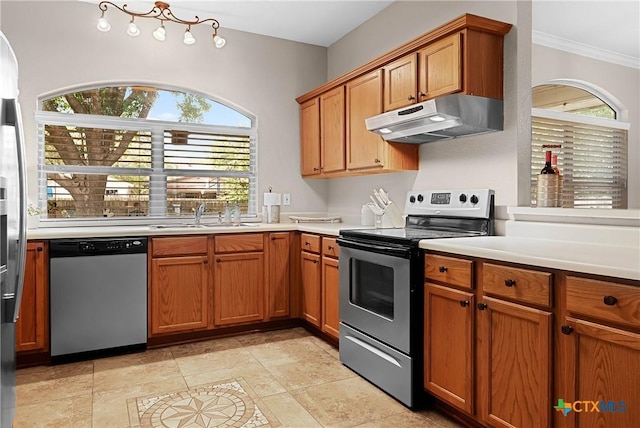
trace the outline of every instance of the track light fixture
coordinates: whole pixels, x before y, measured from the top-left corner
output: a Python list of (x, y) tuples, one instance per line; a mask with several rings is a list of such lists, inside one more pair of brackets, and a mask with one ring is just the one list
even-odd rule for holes
[(97, 29), (104, 32), (109, 31), (112, 27), (105, 17), (105, 13), (110, 6), (132, 16), (126, 31), (128, 35), (134, 37), (140, 35), (140, 30), (134, 21), (135, 18), (154, 18), (160, 20), (160, 24), (157, 29), (153, 31), (152, 36), (159, 41), (164, 41), (166, 37), (166, 31), (164, 23), (168, 21), (185, 25), (186, 29), (183, 38), (183, 42), (188, 45), (194, 44), (197, 41), (191, 32), (191, 26), (210, 22), (213, 29), (212, 35), (214, 44), (217, 48), (221, 48), (226, 45), (226, 40), (217, 34), (219, 24), (216, 19), (210, 18), (202, 20), (195, 16), (193, 21), (183, 20), (177, 17), (171, 12), (169, 4), (161, 1), (156, 1), (153, 8), (149, 12), (143, 13), (134, 12), (127, 9), (127, 5), (120, 6), (108, 1), (101, 1), (98, 6), (101, 11), (101, 15), (97, 23)]

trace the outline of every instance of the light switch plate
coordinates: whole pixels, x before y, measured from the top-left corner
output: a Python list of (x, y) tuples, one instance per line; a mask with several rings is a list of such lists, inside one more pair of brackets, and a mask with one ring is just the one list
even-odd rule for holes
[(291, 203), (291, 195), (288, 193), (284, 193), (282, 196), (282, 204), (285, 206), (289, 206)]

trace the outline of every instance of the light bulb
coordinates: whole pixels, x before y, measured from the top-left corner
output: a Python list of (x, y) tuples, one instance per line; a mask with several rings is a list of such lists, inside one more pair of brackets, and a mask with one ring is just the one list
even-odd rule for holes
[(223, 38), (217, 35), (216, 34), (213, 38), (216, 48), (221, 48), (225, 46), (226, 42), (227, 41)]
[(187, 45), (191, 45), (195, 43), (196, 41), (196, 39), (195, 39), (190, 31), (189, 27), (185, 32), (183, 42)]
[(97, 25), (97, 29), (100, 31), (105, 32), (109, 31), (111, 28), (111, 26), (109, 22), (102, 16), (103, 17), (99, 18)]
[(140, 34), (140, 30), (139, 29), (132, 19), (128, 25), (127, 30), (128, 31), (126, 31), (129, 36), (135, 37), (139, 35)]
[(163, 24), (160, 25), (152, 34), (155, 39), (159, 41), (165, 41), (166, 37), (166, 32), (165, 28)]

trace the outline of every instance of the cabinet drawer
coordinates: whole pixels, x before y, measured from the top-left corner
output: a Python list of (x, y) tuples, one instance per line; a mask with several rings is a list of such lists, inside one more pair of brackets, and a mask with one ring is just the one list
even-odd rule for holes
[(486, 263), (483, 266), (483, 276), (482, 280), (483, 292), (512, 299), (521, 302), (551, 307), (551, 284), (552, 274), (547, 272), (543, 272), (503, 266)]
[(333, 257), (337, 258), (339, 255), (339, 249), (335, 238), (331, 238), (323, 237), (322, 240), (322, 252), (323, 256)]
[(566, 294), (567, 310), (575, 314), (598, 318), (607, 321), (615, 322), (635, 327), (640, 326), (640, 288), (609, 282), (569, 276), (566, 280)]
[(455, 258), (428, 254), (425, 257), (425, 279), (438, 281), (471, 289), (472, 287), (472, 272), (473, 262), (469, 260)]
[(208, 240), (207, 236), (175, 237), (152, 238), (152, 256), (155, 257), (173, 256), (180, 255), (194, 255), (207, 254), (208, 250), (207, 242)]
[(258, 251), (263, 251), (263, 235), (260, 233), (249, 233), (245, 234), (217, 235), (214, 240), (215, 244), (215, 253), (237, 252)]
[(321, 247), (321, 237), (317, 235), (302, 233), (301, 236), (301, 249), (304, 251), (312, 252), (316, 253), (320, 253)]

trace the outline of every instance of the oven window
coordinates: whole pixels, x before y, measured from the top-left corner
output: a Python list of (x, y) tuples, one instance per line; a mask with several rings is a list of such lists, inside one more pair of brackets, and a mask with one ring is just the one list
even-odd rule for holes
[(353, 263), (352, 270), (352, 278), (350, 288), (350, 299), (351, 303), (362, 308), (370, 311), (391, 320), (394, 318), (394, 280), (393, 269), (389, 267), (376, 264), (361, 260), (352, 259)]

